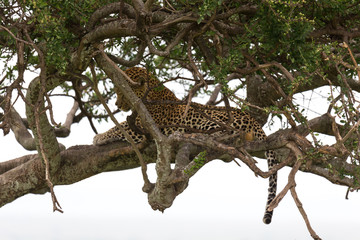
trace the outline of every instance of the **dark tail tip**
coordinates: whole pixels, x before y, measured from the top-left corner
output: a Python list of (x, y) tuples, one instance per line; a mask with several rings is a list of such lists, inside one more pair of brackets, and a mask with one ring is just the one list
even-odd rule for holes
[(263, 218), (263, 222), (266, 224), (270, 224), (272, 219), (272, 212), (266, 212)]

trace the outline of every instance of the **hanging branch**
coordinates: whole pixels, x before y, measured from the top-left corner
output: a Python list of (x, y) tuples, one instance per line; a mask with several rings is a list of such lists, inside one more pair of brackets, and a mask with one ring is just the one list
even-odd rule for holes
[(293, 143), (289, 142), (286, 146), (287, 147), (293, 151), (297, 159), (288, 177), (288, 182), (286, 186), (284, 188), (273, 200), (270, 205), (269, 205), (267, 210), (271, 211), (277, 207), (280, 202), (284, 197), (290, 189), (291, 193), (294, 201), (300, 212), (305, 222), (309, 232), (314, 239), (317, 240), (321, 240), (321, 239), (315, 232), (312, 228), (310, 224), (309, 220), (305, 211), (303, 208), (302, 204), (299, 199), (295, 190), (296, 184), (295, 180), (295, 176), (300, 167), (301, 166), (304, 159), (304, 155), (303, 154), (295, 143)]
[(307, 227), (310, 234), (313, 238), (313, 239), (317, 240), (321, 240), (321, 239), (316, 233), (311, 226), (309, 220), (300, 200), (297, 195), (295, 188), (296, 187), (294, 187), (290, 189), (292, 196), (295, 202), (297, 207), (298, 207), (299, 211), (301, 214), (305, 222)]
[[(61, 159), (59, 154), (60, 150), (55, 134), (52, 127), (49, 123), (46, 114), (46, 109), (44, 106), (44, 98), (47, 94), (46, 89), (48, 83), (48, 87), (52, 82), (47, 80), (47, 71), (44, 54), (36, 44), (35, 44), (26, 30), (23, 30), (28, 41), (35, 50), (39, 56), (40, 76), (32, 81), (29, 86), (26, 98), (27, 100), (26, 109), (29, 122), (38, 144), (38, 151), (44, 161), (45, 167), (45, 179), (51, 193), (53, 207), (53, 211), (58, 211), (62, 213), (61, 207), (56, 197), (51, 179), (50, 173), (55, 172), (59, 167)], [(44, 138), (46, 138), (46, 142), (47, 146), (45, 146)]]
[(50, 190), (53, 206), (53, 212), (57, 211), (61, 213), (63, 213), (63, 212), (55, 194), (54, 190), (54, 186), (51, 180), (50, 171), (50, 165), (49, 163), (50, 161), (47, 156), (45, 148), (43, 142), (42, 134), (40, 130), (41, 129), (40, 122), (39, 118), (40, 114), (44, 114), (44, 111), (40, 112), (41, 105), (40, 104), (37, 106), (35, 106), (35, 112), (34, 110), (35, 118), (35, 124), (37, 132), (37, 136), (39, 145), (39, 150), (42, 158), (45, 164), (45, 179)]

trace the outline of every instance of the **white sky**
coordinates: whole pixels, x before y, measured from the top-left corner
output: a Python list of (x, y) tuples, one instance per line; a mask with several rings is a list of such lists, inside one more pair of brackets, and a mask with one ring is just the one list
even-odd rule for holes
[[(100, 174), (72, 185), (55, 187), (58, 199), (65, 213), (52, 213), (52, 202), (49, 194), (41, 195), (28, 194), (0, 208), (0, 234), (2, 240), (45, 239), (109, 239), (122, 239), (137, 240), (144, 239), (173, 240), (224, 239), (228, 240), (257, 239), (311, 239), (304, 222), (289, 193), (275, 210), (272, 223), (268, 225), (263, 224), (262, 219), (266, 201), (268, 180), (256, 177), (243, 163), (241, 168), (234, 163), (224, 163), (218, 160), (208, 164), (191, 179), (189, 187), (177, 198), (171, 208), (162, 213), (153, 211), (147, 203), (147, 196), (141, 189), (143, 183), (140, 169)], [(352, 192), (349, 200), (345, 200), (346, 188), (334, 185), (322, 178), (300, 172), (296, 175), (297, 191), (314, 229), (322, 239), (357, 239), (358, 217), (360, 210), (360, 195)], [(68, 147), (78, 144), (91, 144), (94, 135), (85, 119), (81, 123), (72, 125), (71, 137), (58, 140)], [(1, 155), (0, 161), (5, 161), (28, 153), (17, 144), (13, 135), (0, 136)], [(286, 183), (290, 167), (280, 171), (278, 192)], [(53, 101), (55, 110), (61, 103), (62, 109), (71, 108), (73, 102), (62, 99)], [(113, 123), (104, 123), (98, 128), (100, 132), (109, 129)], [(64, 121), (66, 112), (55, 114), (56, 121)], [(154, 165), (151, 165), (149, 171), (154, 181)], [(259, 165), (265, 168), (266, 160), (260, 160)]]

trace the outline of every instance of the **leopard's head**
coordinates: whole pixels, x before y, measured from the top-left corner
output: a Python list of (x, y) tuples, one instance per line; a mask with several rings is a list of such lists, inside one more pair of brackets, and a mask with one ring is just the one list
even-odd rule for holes
[[(143, 98), (149, 87), (149, 81), (154, 81), (153, 78), (154, 78), (146, 69), (138, 67), (134, 67), (127, 69), (125, 72), (132, 82), (128, 82), (130, 86), (136, 95), (141, 99)], [(131, 108), (131, 106), (127, 100), (118, 87), (115, 86), (115, 91), (117, 95), (117, 99), (116, 104), (119, 109), (123, 111), (129, 111)]]
[[(133, 67), (126, 70), (125, 72), (132, 82), (128, 82), (133, 91), (140, 99), (144, 99), (146, 94), (146, 100), (172, 100), (176, 101), (178, 100), (174, 94), (170, 90), (163, 86), (159, 80), (153, 75), (143, 68), (137, 67)], [(117, 95), (117, 99), (116, 104), (119, 109), (123, 111), (129, 111), (131, 108), (131, 106), (125, 97), (119, 89), (115, 86), (115, 91)]]

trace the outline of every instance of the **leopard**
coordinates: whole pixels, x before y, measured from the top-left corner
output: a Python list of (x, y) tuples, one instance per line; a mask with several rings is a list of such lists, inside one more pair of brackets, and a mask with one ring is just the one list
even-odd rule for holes
[[(232, 134), (243, 134), (246, 141), (261, 140), (265, 140), (267, 137), (260, 124), (246, 111), (233, 107), (204, 105), (197, 103), (185, 104), (169, 89), (160, 82), (160, 80), (146, 69), (141, 67), (132, 67), (125, 70), (125, 74), (129, 77), (132, 82), (127, 81), (135, 94), (142, 100), (151, 116), (162, 133), (167, 136), (176, 132), (185, 133), (191, 133), (198, 132), (215, 136), (222, 132), (229, 132), (229, 126)], [(116, 126), (103, 133), (95, 135), (93, 142), (94, 145), (104, 145), (116, 141), (128, 141)], [(277, 180), (277, 174), (276, 172), (269, 177), (268, 196), (263, 221), (266, 224), (270, 224), (273, 216), (273, 210), (268, 210), (269, 205), (276, 196)], [(120, 125), (129, 135), (135, 143), (140, 143), (146, 140), (146, 135), (136, 130), (141, 127), (141, 121), (137, 115), (135, 122), (136, 129), (127, 121), (121, 122)], [(131, 110), (131, 105), (119, 89), (115, 85), (114, 89), (117, 96), (116, 105), (120, 110), (126, 112)], [(274, 150), (268, 150), (264, 153), (267, 160), (269, 171), (277, 164)]]

